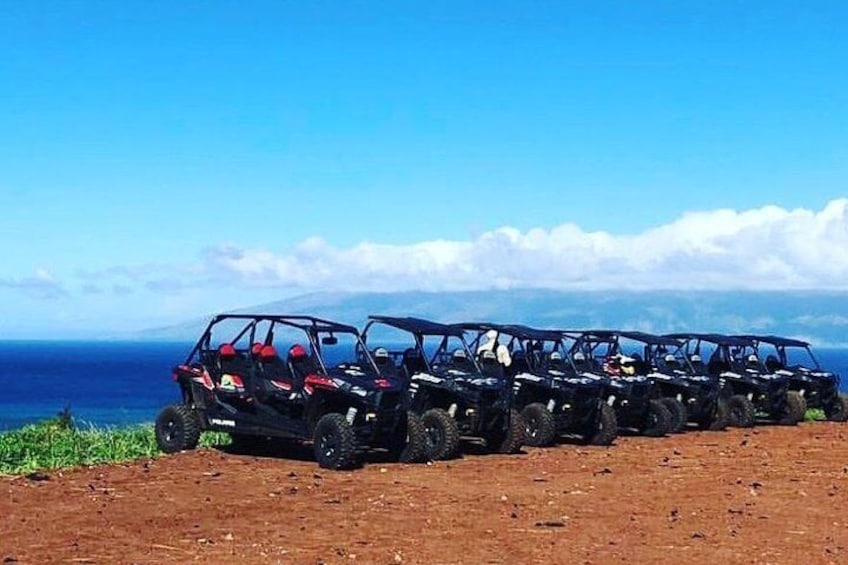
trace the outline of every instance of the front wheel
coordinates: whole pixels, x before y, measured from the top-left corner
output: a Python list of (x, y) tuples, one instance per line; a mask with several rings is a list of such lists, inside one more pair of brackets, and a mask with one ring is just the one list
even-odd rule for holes
[(507, 415), (508, 421), (490, 431), (485, 438), (488, 451), (505, 454), (513, 454), (519, 452), (524, 443), (526, 429), (526, 425), (521, 415), (518, 411), (511, 409)]
[(403, 433), (398, 432), (392, 441), (392, 446), (391, 450), (394, 457), (401, 463), (417, 463), (424, 462), (427, 458), (427, 436), (424, 425), (420, 417), (416, 414), (412, 412), (407, 412), (406, 419), (406, 425), (402, 431)]
[(201, 433), (199, 417), (196, 412), (186, 405), (170, 405), (163, 409), (156, 419), (155, 426), (155, 438), (160, 449), (165, 453), (174, 453), (184, 450), (191, 450), (197, 446)]
[(556, 437), (556, 421), (552, 413), (548, 410), (546, 406), (540, 403), (531, 403), (524, 408), (521, 413), (525, 423), (525, 436), (524, 441), (527, 445), (535, 447), (543, 447), (552, 445)]
[(720, 431), (724, 430), (728, 427), (730, 418), (728, 406), (726, 399), (719, 397), (716, 402), (712, 415), (703, 422), (702, 429), (707, 429), (711, 431)]
[(669, 412), (671, 417), (669, 433), (680, 433), (684, 431), (687, 424), (688, 414), (685, 406), (679, 399), (671, 397), (665, 397), (660, 400)]
[(426, 457), (431, 460), (443, 460), (455, 457), (459, 449), (460, 437), (458, 425), (448, 412), (439, 408), (433, 408), (424, 412), (421, 418), (425, 432), (426, 450), (425, 448)]
[(795, 425), (802, 421), (806, 412), (806, 401), (802, 395), (797, 391), (788, 391), (786, 394), (786, 401), (782, 417), (780, 419), (780, 424), (785, 425)]
[(825, 408), (825, 414), (828, 420), (838, 422), (843, 422), (848, 421), (848, 395), (840, 394), (834, 399), (833, 403)]
[(321, 417), (316, 424), (313, 435), (313, 447), (316, 460), (322, 468), (337, 470), (352, 468), (356, 462), (357, 443), (354, 432), (344, 415), (337, 413), (328, 413)]
[(646, 417), (645, 424), (642, 430), (642, 434), (649, 437), (662, 437), (669, 433), (671, 429), (672, 415), (663, 403), (659, 400), (650, 400)]
[(728, 422), (729, 426), (741, 428), (749, 428), (754, 426), (755, 420), (755, 408), (751, 400), (746, 395), (733, 395), (727, 400), (728, 416)]
[(617, 417), (614, 409), (605, 402), (601, 402), (599, 405), (598, 421), (592, 433), (588, 435), (588, 444), (598, 446), (607, 446), (611, 445), (618, 435)]

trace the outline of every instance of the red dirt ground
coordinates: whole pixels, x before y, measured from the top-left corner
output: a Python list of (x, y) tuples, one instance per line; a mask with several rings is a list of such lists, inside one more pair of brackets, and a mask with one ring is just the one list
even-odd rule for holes
[(797, 427), (770, 427), (722, 432), (693, 432), (663, 439), (621, 438), (612, 448), (588, 448), (564, 445), (549, 449), (530, 449), (518, 456), (467, 456), (462, 460), (425, 465), (371, 463), (353, 472), (329, 472), (310, 461), (228, 454), (211, 449), (131, 463), (51, 473), (49, 480), (35, 481), (21, 477), (0, 479), (0, 563), (339, 563), (501, 563), (518, 564), (541, 563), (848, 563), (848, 448), (848, 425), (812, 422)]

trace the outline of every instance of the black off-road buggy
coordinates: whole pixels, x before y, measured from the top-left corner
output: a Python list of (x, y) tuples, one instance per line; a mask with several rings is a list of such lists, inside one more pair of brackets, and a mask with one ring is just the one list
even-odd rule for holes
[[(768, 371), (757, 355), (755, 344), (751, 339), (715, 334), (671, 334), (670, 337), (685, 340), (685, 350), (695, 374), (709, 375), (718, 378), (728, 405), (729, 425), (737, 427), (752, 427), (758, 419), (793, 426), (803, 419), (806, 408), (804, 398), (796, 391), (789, 390), (789, 376)], [(709, 358), (705, 365), (703, 358)]]
[(789, 391), (797, 391), (805, 400), (807, 408), (822, 409), (829, 420), (843, 422), (848, 420), (848, 396), (839, 393), (840, 376), (821, 367), (808, 342), (800, 340), (770, 335), (769, 336), (749, 335), (744, 337), (754, 342), (760, 359), (764, 359), (764, 365), (769, 373), (784, 374), (789, 378)]
[[(405, 462), (424, 461), (426, 440), (420, 418), (408, 411), (405, 384), (391, 375), (381, 375), (363, 346), (357, 328), (307, 316), (261, 315), (219, 315), (212, 319), (184, 363), (174, 368), (173, 377), (182, 392), (182, 403), (166, 407), (156, 419), (155, 432), (160, 449), (168, 453), (195, 448), (202, 430), (213, 430), (230, 433), (235, 443), (247, 444), (260, 438), (284, 438), (312, 442), (316, 459), (323, 468), (340, 469), (356, 465), (359, 455), (368, 448), (385, 448), (398, 460)], [(359, 354), (355, 362), (347, 362), (337, 349), (348, 350), (350, 360), (356, 350)]]
[(683, 432), (689, 423), (695, 424), (702, 430), (724, 430), (728, 424), (727, 403), (722, 399), (721, 386), (717, 377), (713, 376), (695, 374), (683, 347), (684, 341), (673, 338), (635, 331), (617, 331), (617, 342), (614, 354), (628, 352), (625, 357), (630, 359), (636, 374), (644, 375), (653, 381), (662, 401), (672, 416), (672, 432)]
[(518, 453), (523, 444), (525, 427), (520, 414), (512, 408), (512, 390), (510, 381), (487, 360), (481, 366), (469, 349), (461, 328), (412, 317), (372, 316), (362, 333), (363, 339), (372, 349), (377, 366), (386, 378), (400, 376), (408, 385), (411, 410), (420, 414), (427, 436), (428, 456), (435, 460), (452, 458), (458, 453), (461, 436), (483, 438), (489, 451), (504, 453)]
[(653, 437), (661, 437), (672, 431), (672, 416), (662, 399), (661, 393), (654, 380), (643, 375), (636, 374), (634, 368), (624, 366), (620, 361), (621, 357), (617, 352), (617, 335), (608, 331), (595, 330), (583, 332), (564, 332), (563, 336), (574, 339), (569, 355), (580, 375), (598, 375), (604, 377), (606, 402), (615, 409), (619, 430), (634, 430), (642, 435)]
[(520, 411), (526, 425), (525, 444), (540, 447), (552, 445), (561, 435), (578, 436), (585, 444), (610, 446), (618, 434), (615, 412), (606, 402), (605, 380), (595, 375), (579, 375), (573, 364), (561, 333), (536, 329), (521, 325), (469, 324), (458, 325), (475, 334), (470, 346), (481, 357), (503, 344), (508, 353), (509, 365), (502, 369), (513, 383), (513, 405)]

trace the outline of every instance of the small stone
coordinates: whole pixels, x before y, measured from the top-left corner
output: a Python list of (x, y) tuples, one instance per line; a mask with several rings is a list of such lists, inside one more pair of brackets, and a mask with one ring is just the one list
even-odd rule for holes
[(561, 528), (566, 526), (565, 521), (553, 520), (544, 521), (536, 522), (534, 525), (538, 527)]

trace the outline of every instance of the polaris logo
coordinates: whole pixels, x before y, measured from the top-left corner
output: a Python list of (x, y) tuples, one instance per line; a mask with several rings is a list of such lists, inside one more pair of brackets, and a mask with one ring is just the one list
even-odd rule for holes
[(234, 420), (227, 420), (215, 418), (210, 418), (210, 424), (224, 427), (228, 427), (235, 428), (236, 424)]

